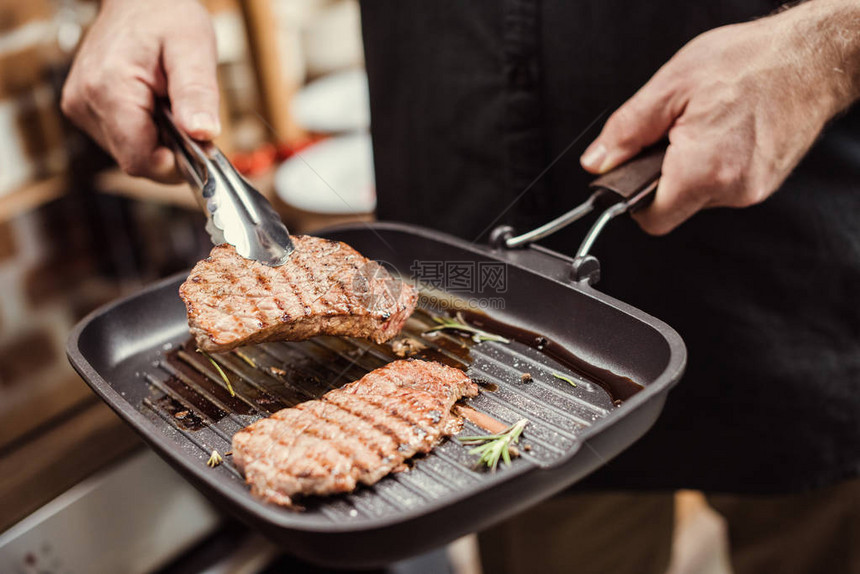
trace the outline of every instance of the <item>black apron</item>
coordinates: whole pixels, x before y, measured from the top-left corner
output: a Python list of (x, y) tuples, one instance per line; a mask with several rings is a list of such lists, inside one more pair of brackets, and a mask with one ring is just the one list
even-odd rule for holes
[[(679, 387), (671, 393), (664, 414), (647, 436), (588, 480), (591, 485), (628, 488), (687, 488), (734, 492), (776, 492), (815, 487), (857, 475), (860, 470), (860, 113), (856, 108), (835, 121), (780, 191), (762, 205), (742, 210), (717, 209), (703, 212), (663, 239), (647, 236), (627, 217), (613, 223), (595, 245), (604, 273), (599, 288), (660, 318), (678, 330), (689, 347), (689, 368)], [(591, 177), (579, 167), (578, 158), (611, 111), (633, 94), (677, 49), (706, 29), (769, 13), (777, 4), (761, 0), (711, 2), (592, 0), (578, 2), (522, 0), (437, 1), (366, 0), (361, 8), (370, 89), (379, 217), (432, 227), (469, 239), (485, 240), (488, 229), (504, 222), (524, 231), (571, 208), (584, 199)], [(544, 242), (562, 252), (573, 253), (586, 228), (582, 224)]]

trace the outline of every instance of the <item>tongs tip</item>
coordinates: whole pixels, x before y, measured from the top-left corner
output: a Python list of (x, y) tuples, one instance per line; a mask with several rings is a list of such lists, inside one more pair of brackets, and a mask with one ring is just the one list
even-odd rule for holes
[(288, 233), (286, 227), (282, 224), (278, 224), (270, 220), (264, 225), (257, 225), (251, 229), (239, 227), (232, 229), (233, 234), (225, 230), (223, 234), (224, 242), (233, 246), (239, 255), (247, 259), (253, 260), (270, 267), (277, 267), (286, 263), (295, 249), (294, 243)]
[(196, 142), (176, 126), (166, 102), (159, 101), (156, 111), (156, 118), (162, 127), (163, 136), (174, 151), (180, 170), (197, 193), (198, 200), (207, 218), (206, 229), (215, 244), (226, 243), (232, 245), (241, 256), (269, 266), (279, 266), (284, 264), (295, 249), (287, 229), (280, 217), (265, 197), (244, 179), (216, 146), (210, 142)]

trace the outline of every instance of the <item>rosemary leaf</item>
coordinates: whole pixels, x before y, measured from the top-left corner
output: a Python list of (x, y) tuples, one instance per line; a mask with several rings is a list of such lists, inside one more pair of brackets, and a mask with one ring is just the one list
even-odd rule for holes
[(484, 464), (494, 472), (497, 468), (500, 458), (506, 466), (511, 464), (512, 456), (518, 456), (519, 452), (514, 445), (518, 443), (523, 430), (528, 423), (527, 419), (521, 419), (501, 433), (478, 436), (457, 437), (463, 445), (476, 445), (467, 452), (479, 456), (478, 465)]
[(230, 381), (228, 377), (224, 371), (221, 367), (214, 359), (210, 354), (198, 348), (197, 351), (203, 355), (212, 365), (216, 370), (226, 385), (231, 397), (235, 397), (236, 396)]
[(248, 365), (253, 368), (257, 368), (256, 363), (246, 354), (239, 350), (235, 350), (234, 353), (244, 361)]
[(438, 324), (424, 332), (426, 333), (444, 330), (452, 330), (461, 332), (471, 334), (471, 339), (477, 343), (485, 341), (490, 341), (504, 343), (510, 343), (509, 339), (480, 329), (466, 323), (461, 313), (458, 312), (454, 319), (450, 318), (433, 317), (433, 320)]
[(511, 464), (511, 447), (507, 447), (509, 448), (503, 448), (502, 451), (502, 460), (504, 460), (506, 466), (510, 464)]
[(458, 438), (459, 441), (464, 444), (482, 444), (487, 441), (496, 439), (503, 438), (503, 434), (490, 434), (488, 435), (480, 435), (461, 437)]
[(219, 465), (223, 462), (223, 459), (217, 450), (213, 450), (206, 464), (208, 467), (213, 468)]
[(567, 376), (560, 374), (556, 373), (552, 373), (555, 378), (562, 380), (568, 383), (574, 387), (577, 387), (577, 385), (572, 379)]

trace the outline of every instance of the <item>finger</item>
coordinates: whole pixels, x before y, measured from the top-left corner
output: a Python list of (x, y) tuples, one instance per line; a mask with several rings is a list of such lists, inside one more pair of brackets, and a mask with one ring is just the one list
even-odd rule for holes
[[(180, 183), (184, 180), (177, 168), (173, 151), (161, 145), (157, 129), (152, 120), (151, 112), (145, 108), (119, 107), (117, 114), (122, 120), (122, 125), (102, 120), (94, 121), (100, 128), (94, 138), (100, 146), (113, 156), (122, 170), (129, 175), (148, 178), (161, 183), (170, 184)], [(96, 130), (88, 130), (90, 134)]]
[(160, 146), (155, 149), (152, 155), (153, 175), (151, 178), (162, 183), (169, 184), (175, 184), (182, 183), (186, 181), (180, 172), (176, 163), (175, 156), (172, 150), (164, 146)]
[(76, 125), (93, 138), (97, 144), (114, 157), (122, 170), (131, 175), (146, 177), (164, 183), (177, 183), (183, 180), (176, 167), (172, 151), (165, 147), (158, 145), (158, 137), (148, 111), (136, 112), (133, 107), (128, 113), (120, 106), (114, 114), (123, 120), (105, 120), (103, 115), (97, 115), (90, 106), (85, 106), (86, 110), (77, 112), (73, 120)]
[(79, 127), (115, 158), (121, 169), (132, 175), (149, 177), (158, 181), (169, 182), (178, 180), (174, 159), (170, 151), (158, 145), (158, 134), (152, 118), (153, 99), (151, 87), (139, 79), (116, 78), (112, 84), (104, 81), (105, 73), (82, 76), (79, 72), (80, 61), (76, 61), (63, 90), (61, 104), (64, 113)]
[(99, 115), (99, 121), (105, 146), (114, 157), (122, 170), (130, 175), (149, 178), (157, 181), (168, 182), (176, 181), (175, 161), (171, 152), (159, 144), (158, 132), (152, 118), (152, 112), (148, 107), (128, 102), (113, 102), (103, 108)]
[(675, 90), (669, 74), (659, 72), (651, 80), (610, 116), (600, 134), (585, 151), (580, 160), (583, 167), (592, 173), (604, 173), (632, 158), (644, 148), (660, 140), (667, 132), (683, 111), (683, 106), (679, 93)]
[(163, 61), (164, 71), (167, 78), (167, 88), (173, 112), (179, 126), (194, 138), (207, 141), (213, 139), (220, 133), (219, 110), (219, 96), (217, 84), (217, 59), (214, 35), (210, 21), (206, 15), (198, 16), (199, 21), (189, 23), (189, 29), (184, 30), (182, 34), (174, 34), (163, 46)]
[(74, 88), (67, 83), (63, 91), (61, 102), (61, 108), (65, 116), (77, 127), (88, 135), (101, 147), (107, 151), (108, 147), (101, 130), (100, 124), (92, 113), (89, 106), (76, 92)]
[(62, 91), (60, 104), (62, 112), (74, 125), (87, 134), (101, 147), (107, 151), (108, 147), (101, 129), (101, 125), (92, 110), (92, 103), (88, 97), (79, 73), (79, 63), (77, 60), (73, 65)]
[(684, 148), (677, 145), (669, 145), (663, 162), (662, 175), (652, 203), (646, 208), (631, 215), (643, 230), (652, 235), (666, 235), (707, 205), (709, 200), (708, 185), (705, 174), (699, 166), (704, 164), (695, 161), (695, 151), (688, 147)]

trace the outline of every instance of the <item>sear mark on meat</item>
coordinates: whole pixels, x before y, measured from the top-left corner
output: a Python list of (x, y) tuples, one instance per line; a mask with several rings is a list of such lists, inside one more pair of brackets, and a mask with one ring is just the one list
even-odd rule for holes
[(199, 348), (211, 352), (223, 352), (242, 345), (279, 340), (303, 340), (319, 335), (334, 335), (366, 338), (381, 344), (397, 335), (415, 308), (418, 296), (414, 288), (393, 277), (384, 267), (366, 258), (344, 243), (308, 236), (293, 236), (295, 251), (283, 266), (271, 267), (241, 257), (231, 245), (214, 246), (209, 257), (197, 264), (178, 291), (186, 306), (190, 330)]
[(234, 435), (232, 442), (233, 460), (251, 487), (252, 494), (269, 502), (291, 507), (296, 495), (326, 495), (352, 491), (360, 483), (372, 485), (388, 474), (404, 469), (406, 460), (417, 454), (427, 453), (445, 436), (459, 432), (463, 421), (450, 411), (457, 399), (477, 396), (478, 388), (462, 371), (439, 363), (416, 360), (399, 360), (373, 371), (356, 381), (329, 392), (318, 400), (313, 400), (276, 412), (270, 417), (256, 422)]

